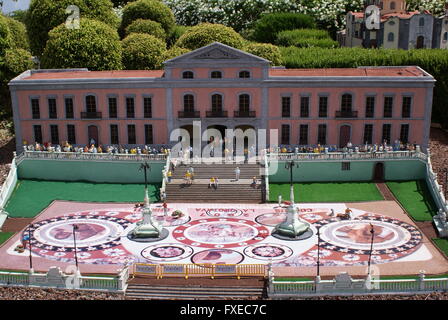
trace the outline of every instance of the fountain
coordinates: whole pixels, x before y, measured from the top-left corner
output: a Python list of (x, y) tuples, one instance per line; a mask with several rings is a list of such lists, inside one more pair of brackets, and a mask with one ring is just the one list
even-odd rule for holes
[(296, 208), (294, 201), (294, 188), (291, 184), (290, 195), (290, 203), (286, 210), (287, 216), (286, 220), (275, 227), (271, 235), (282, 240), (304, 240), (309, 238), (314, 234), (310, 227), (310, 224), (301, 220), (298, 216), (298, 208)]

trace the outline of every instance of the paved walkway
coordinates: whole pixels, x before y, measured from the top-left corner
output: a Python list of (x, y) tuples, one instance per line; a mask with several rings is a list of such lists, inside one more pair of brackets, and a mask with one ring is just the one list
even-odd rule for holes
[[(237, 181), (234, 179), (219, 179), (219, 176), (218, 178), (218, 183), (221, 184), (235, 184), (248, 185), (252, 184), (252, 179), (241, 179)], [(194, 179), (192, 184), (207, 184), (207, 186), (210, 182), (210, 179)], [(170, 184), (185, 184), (187, 180), (183, 179), (172, 179)], [(261, 180), (257, 179), (257, 184), (259, 184)]]

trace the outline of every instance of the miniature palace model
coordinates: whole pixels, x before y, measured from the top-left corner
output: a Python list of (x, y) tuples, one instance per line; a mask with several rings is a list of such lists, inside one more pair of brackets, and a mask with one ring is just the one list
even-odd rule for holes
[(153, 145), (170, 144), (170, 133), (178, 127), (192, 132), (193, 122), (200, 120), (202, 129), (214, 128), (225, 134), (225, 129), (268, 129), (278, 129), (278, 143), (282, 145), (329, 145), (343, 147), (350, 143), (357, 145), (399, 141), (421, 145), (423, 152), (428, 147), (434, 80), (432, 76), (417, 66), (393, 67), (364, 67), (344, 69), (288, 69), (270, 66), (270, 61), (219, 43), (213, 43), (165, 62), (164, 70), (142, 71), (90, 71), (86, 69), (54, 70), (31, 70), (24, 72), (9, 83), (11, 92), (18, 154), (23, 151), (23, 143), (50, 142), (54, 145), (67, 141), (73, 145), (95, 144), (100, 145)]

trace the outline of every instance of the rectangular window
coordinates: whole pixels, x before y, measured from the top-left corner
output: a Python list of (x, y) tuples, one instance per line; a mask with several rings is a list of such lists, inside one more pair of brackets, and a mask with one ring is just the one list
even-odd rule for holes
[(410, 118), (411, 114), (412, 97), (408, 96), (404, 96), (402, 102), (402, 118)]
[(144, 118), (152, 118), (152, 98), (150, 97), (145, 97), (144, 100)]
[(300, 125), (299, 130), (299, 145), (308, 145), (308, 125)]
[(65, 108), (66, 118), (69, 119), (73, 119), (74, 117), (74, 113), (73, 98), (65, 98)]
[(373, 125), (371, 124), (365, 124), (364, 129), (364, 137), (363, 142), (366, 144), (373, 144)]
[(290, 117), (291, 115), (291, 98), (289, 97), (282, 97), (282, 117)]
[(403, 124), (401, 125), (400, 134), (400, 141), (403, 143), (408, 143), (409, 141), (409, 124)]
[(54, 146), (55, 145), (59, 144), (59, 138), (58, 125), (50, 125), (51, 142)]
[(318, 139), (317, 143), (321, 145), (326, 145), (326, 139), (327, 125), (325, 124), (319, 124), (318, 129)]
[(350, 162), (342, 162), (341, 165), (341, 170), (344, 171), (349, 171), (350, 169)]
[(300, 117), (304, 118), (308, 118), (309, 116), (309, 104), (310, 98), (306, 96), (305, 97), (301, 97), (300, 108)]
[(135, 125), (128, 125), (128, 144), (136, 144), (136, 130)]
[(290, 126), (288, 125), (282, 125), (281, 138), (281, 144), (288, 145), (290, 144)]
[(388, 145), (391, 141), (391, 124), (385, 124), (383, 125), (382, 136), (382, 142), (386, 141)]
[(151, 125), (145, 125), (145, 144), (153, 144), (153, 126)]
[(134, 98), (130, 97), (127, 97), (126, 100), (126, 106), (127, 118), (134, 118), (135, 116)]
[(393, 97), (388, 96), (390, 97), (384, 97), (384, 118), (390, 118), (392, 117), (393, 105)]
[(110, 126), (110, 134), (111, 144), (114, 145), (118, 145), (119, 143), (119, 138), (118, 125), (113, 124), (111, 125)]
[(57, 113), (56, 100), (57, 99), (52, 98), (48, 99), (49, 117), (51, 119), (57, 119)]
[(328, 97), (324, 96), (320, 96), (322, 97), (319, 97), (319, 117), (327, 117), (328, 109)]
[(109, 118), (117, 118), (118, 116), (117, 98), (115, 97), (109, 97), (108, 101), (109, 103)]
[(34, 138), (36, 143), (43, 143), (42, 134), (42, 130), (41, 125), (35, 125), (33, 126), (34, 134)]
[(375, 105), (375, 97), (373, 96), (370, 96), (366, 97), (366, 118), (372, 118), (374, 117)]
[(40, 119), (40, 112), (39, 99), (31, 99), (32, 117), (34, 119)]
[(76, 144), (76, 140), (75, 125), (67, 125), (67, 140), (69, 144)]

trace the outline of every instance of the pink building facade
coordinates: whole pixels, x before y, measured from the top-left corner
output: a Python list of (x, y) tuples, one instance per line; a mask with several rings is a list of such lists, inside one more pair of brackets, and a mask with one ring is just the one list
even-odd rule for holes
[(425, 151), (428, 145), (434, 84), (435, 78), (417, 66), (401, 67), (364, 67), (352, 69), (286, 69), (271, 67), (269, 61), (219, 43), (214, 43), (165, 62), (164, 70), (146, 71), (89, 71), (85, 69), (59, 70), (28, 70), (10, 82), (17, 146), (19, 152), (23, 143), (46, 142), (57, 144), (67, 141), (76, 145), (86, 145), (93, 141), (102, 145), (149, 145), (172, 144), (178, 141), (170, 141), (170, 133), (177, 128), (184, 128), (191, 132), (193, 121), (201, 121), (201, 129), (214, 128), (224, 133), (224, 129), (246, 128), (278, 130), (278, 145), (331, 145), (343, 148), (349, 141), (354, 145), (399, 141), (420, 144)]

